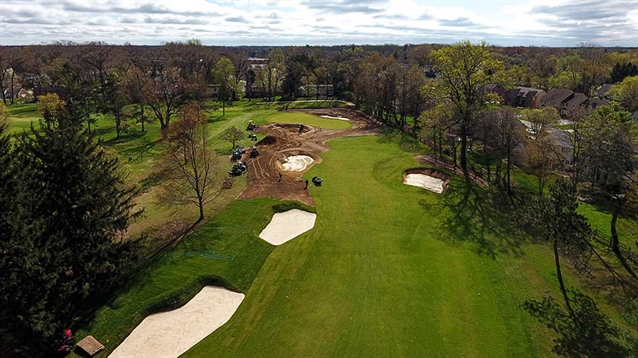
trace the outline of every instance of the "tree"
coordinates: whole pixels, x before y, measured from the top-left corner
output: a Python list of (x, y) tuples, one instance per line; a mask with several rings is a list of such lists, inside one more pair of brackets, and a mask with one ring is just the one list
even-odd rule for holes
[(613, 95), (615, 99), (624, 104), (629, 111), (634, 111), (638, 110), (638, 76), (624, 78), (622, 82), (615, 86), (613, 90)]
[(163, 180), (157, 195), (159, 203), (170, 205), (175, 204), (179, 205), (194, 204), (199, 210), (198, 222), (204, 220), (204, 207), (221, 194), (217, 181), (221, 178), (217, 158), (212, 151), (208, 143), (208, 122), (206, 117), (199, 106), (195, 104), (190, 104), (179, 111), (179, 119), (174, 125), (169, 132), (167, 140), (157, 171), (159, 175)]
[(581, 156), (584, 160), (583, 165), (586, 179), (592, 183), (602, 201), (612, 207), (612, 215), (610, 224), (611, 230), (611, 248), (626, 269), (634, 278), (638, 278), (629, 265), (621, 252), (616, 224), (627, 201), (628, 193), (631, 189), (632, 176), (636, 168), (636, 150), (635, 137), (636, 129), (632, 121), (630, 113), (608, 106), (599, 108), (589, 116), (585, 122), (583, 131), (584, 139), (583, 152)]
[(539, 196), (542, 196), (546, 182), (550, 174), (559, 167), (564, 160), (564, 155), (557, 150), (557, 147), (551, 135), (547, 133), (543, 133), (528, 142), (523, 152), (523, 160), (526, 168), (538, 178), (538, 182)]
[(219, 137), (219, 138), (230, 142), (232, 146), (232, 148), (235, 148), (237, 142), (244, 138), (244, 132), (239, 129), (236, 127), (230, 127), (223, 131)]
[(527, 208), (528, 212), (526, 216), (533, 228), (540, 231), (540, 236), (552, 244), (557, 278), (569, 315), (573, 319), (577, 318), (571, 304), (562, 274), (560, 257), (565, 256), (577, 269), (585, 267), (589, 258), (588, 254), (591, 249), (589, 242), (591, 230), (586, 218), (577, 212), (578, 205), (575, 199), (574, 192), (569, 181), (560, 177), (554, 184), (549, 186), (550, 196), (541, 196), (534, 198)]
[(525, 137), (525, 132), (520, 123), (514, 110), (509, 107), (493, 107), (485, 110), (480, 117), (479, 122), (479, 127), (483, 129), (481, 138), (485, 144), (492, 150), (492, 156), (496, 161), (496, 180), (499, 187), (501, 182), (501, 170), (503, 159), (506, 164), (505, 173), (505, 181), (507, 192), (511, 194), (511, 184), (512, 152), (517, 145), (522, 142)]
[(546, 107), (542, 109), (528, 109), (524, 111), (524, 115), (526, 119), (530, 122), (532, 129), (535, 135), (542, 135), (549, 129), (560, 121), (560, 116), (556, 108), (552, 107)]
[(464, 174), (467, 186), (471, 185), (471, 181), (468, 168), (467, 157), (467, 149), (468, 137), (471, 132), (474, 118), (478, 111), (485, 106), (487, 93), (484, 86), (494, 81), (494, 74), (503, 70), (503, 64), (494, 58), (487, 43), (482, 43), (478, 45), (473, 45), (469, 42), (463, 42), (432, 52), (431, 56), (439, 73), (438, 88), (439, 93), (449, 101), (451, 105), (455, 107), (458, 113), (457, 121), (459, 126), (459, 133), (461, 140), (460, 164)]
[(132, 243), (120, 240), (130, 221), (140, 214), (133, 201), (139, 190), (125, 185), (117, 157), (101, 147), (83, 127), (82, 117), (65, 108), (66, 104), (61, 101), (54, 103), (49, 101), (46, 120), (41, 121), (39, 130), (32, 129), (18, 138), (13, 153), (14, 194), (10, 199), (11, 215), (2, 217), (9, 230), (1, 230), (0, 253), (0, 278), (4, 287), (0, 292), (0, 315), (3, 340), (10, 342), (11, 355), (38, 356), (52, 353), (53, 341), (63, 329), (70, 326), (75, 315), (84, 308), (90, 298), (105, 295), (119, 282), (133, 258)]
[(222, 115), (225, 115), (225, 104), (233, 99), (233, 95), (236, 91), (236, 87), (237, 81), (235, 81), (235, 68), (231, 60), (226, 57), (222, 57), (216, 64), (212, 71), (212, 76), (215, 84), (218, 86), (217, 95), (222, 104)]

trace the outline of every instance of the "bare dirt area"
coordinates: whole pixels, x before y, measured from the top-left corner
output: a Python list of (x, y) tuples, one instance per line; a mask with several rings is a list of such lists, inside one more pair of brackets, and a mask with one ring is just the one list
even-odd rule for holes
[[(296, 200), (314, 206), (314, 202), (305, 186), (305, 182), (302, 176), (309, 168), (321, 162), (320, 154), (329, 150), (326, 142), (332, 139), (350, 136), (373, 135), (378, 134), (378, 127), (370, 121), (364, 113), (348, 108), (333, 108), (329, 109), (294, 110), (294, 111), (317, 115), (347, 118), (352, 124), (352, 128), (343, 130), (330, 130), (317, 128), (306, 125), (300, 130), (301, 125), (272, 123), (261, 126), (254, 131), (267, 136), (256, 144), (259, 151), (259, 157), (249, 158), (249, 150), (242, 159), (247, 163), (248, 186), (241, 195), (240, 199), (249, 199), (259, 197), (271, 197), (287, 200)], [(286, 171), (282, 166), (287, 157), (302, 155), (311, 157), (314, 161), (302, 171)]]

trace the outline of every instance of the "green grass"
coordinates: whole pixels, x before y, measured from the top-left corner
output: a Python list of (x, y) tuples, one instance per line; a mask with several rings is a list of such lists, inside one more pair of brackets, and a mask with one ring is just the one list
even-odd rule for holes
[[(551, 342), (547, 331), (519, 307), (524, 301), (546, 291), (556, 292), (551, 257), (543, 247), (523, 247), (505, 218), (488, 209), (483, 215), (470, 216), (472, 203), (458, 218), (458, 191), (454, 189), (442, 196), (401, 184), (403, 169), (419, 165), (394, 142), (381, 142), (376, 136), (334, 140), (329, 143), (333, 150), (323, 154), (323, 162), (307, 173), (305, 177), (320, 176), (325, 180), (323, 187), (310, 189), (317, 204), (318, 220), (314, 229), (286, 244), (275, 248), (249, 290), (246, 299), (231, 321), (186, 353), (186, 357), (219, 357), (374, 356), (482, 357), (486, 356), (543, 357), (550, 355)], [(461, 185), (457, 177), (453, 186)], [(473, 193), (471, 202), (477, 201)]]
[(281, 202), (270, 199), (257, 199), (249, 201), (235, 201), (222, 212), (180, 243), (173, 249), (157, 259), (148, 267), (132, 279), (125, 288), (116, 294), (114, 299), (97, 311), (90, 323), (79, 330), (76, 335), (80, 337), (90, 333), (106, 346), (106, 354), (116, 348), (145, 316), (157, 311), (175, 307), (185, 303), (199, 291), (203, 284), (213, 282), (217, 276), (228, 288), (245, 293), (273, 248), (257, 236), (267, 224)]
[(341, 120), (324, 118), (317, 116), (304, 113), (288, 112), (279, 112), (266, 118), (267, 122), (272, 122), (290, 124), (303, 124), (319, 128), (328, 129), (347, 129), (352, 127), (350, 122)]

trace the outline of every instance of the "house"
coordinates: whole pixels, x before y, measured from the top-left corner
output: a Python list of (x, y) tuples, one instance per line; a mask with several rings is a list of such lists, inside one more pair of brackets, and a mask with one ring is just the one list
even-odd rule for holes
[(505, 89), (502, 85), (496, 84), (488, 84), (484, 86), (489, 93), (493, 93), (499, 95), (503, 101), (505, 98)]
[(602, 86), (596, 89), (593, 93), (594, 96), (598, 98), (603, 99), (611, 100), (611, 89), (613, 88), (613, 84), (603, 84)]
[(571, 132), (567, 130), (553, 130), (548, 132), (548, 136), (553, 142), (555, 146), (557, 152), (560, 153), (561, 157), (563, 160), (563, 164), (566, 170), (572, 163), (573, 159)]
[(540, 103), (541, 108), (549, 107), (553, 107), (557, 109), (561, 115), (565, 115), (564, 103), (568, 101), (574, 97), (574, 92), (570, 90), (562, 89), (553, 89), (548, 92), (541, 98)]
[(32, 90), (27, 90), (23, 88), (22, 87), (18, 93), (17, 92), (16, 98), (20, 99), (25, 102), (32, 102), (34, 98), (34, 94)]
[(588, 100), (588, 97), (582, 93), (574, 93), (573, 96), (563, 103), (563, 106), (561, 110), (561, 114), (568, 116), (574, 112), (578, 108), (583, 107)]
[(606, 105), (607, 105), (610, 103), (609, 101), (605, 99), (596, 98), (592, 98), (587, 102), (587, 106), (589, 110), (595, 110), (599, 107)]
[(318, 85), (309, 85), (300, 87), (300, 97), (324, 97), (326, 98), (334, 96), (334, 89), (332, 84), (320, 84)]
[(261, 68), (267, 66), (269, 62), (269, 58), (262, 58), (250, 57), (247, 60), (249, 69)]
[(505, 103), (513, 107), (536, 108), (540, 107), (539, 101), (546, 95), (545, 91), (538, 89), (526, 87), (517, 87), (505, 93)]
[(634, 120), (638, 120), (638, 110), (634, 112), (632, 116), (632, 117)]

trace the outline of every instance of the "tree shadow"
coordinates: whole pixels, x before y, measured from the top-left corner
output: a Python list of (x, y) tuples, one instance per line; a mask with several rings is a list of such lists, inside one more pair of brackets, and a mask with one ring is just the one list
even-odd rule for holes
[(570, 301), (574, 311), (573, 318), (551, 295), (546, 295), (540, 300), (528, 300), (522, 306), (527, 312), (556, 333), (557, 337), (553, 339), (554, 345), (553, 350), (557, 355), (565, 357), (628, 357), (638, 346), (638, 341), (632, 336), (630, 332), (617, 326), (610, 318), (600, 311), (594, 300), (577, 290), (569, 290), (571, 297)]
[[(109, 145), (113, 145), (125, 143), (143, 137), (148, 133), (135, 130), (128, 130), (128, 131), (121, 133), (119, 138), (115, 137), (112, 138), (103, 142), (104, 144)], [(102, 129), (97, 129), (100, 130)]]
[(446, 219), (440, 225), (441, 239), (451, 242), (468, 242), (473, 243), (478, 254), (495, 259), (498, 255), (505, 254), (517, 256), (523, 256), (522, 244), (526, 241), (524, 234), (516, 224), (511, 204), (503, 194), (473, 185), (468, 186), (462, 181), (452, 179), (449, 184), (447, 191), (442, 197), (441, 204), (433, 206), (422, 201), (421, 206), (426, 210), (434, 210), (448, 214)]

